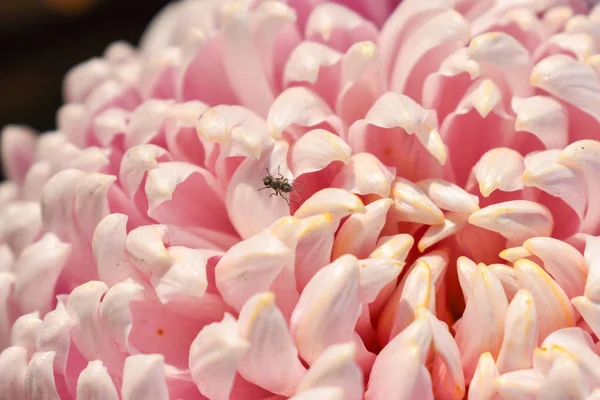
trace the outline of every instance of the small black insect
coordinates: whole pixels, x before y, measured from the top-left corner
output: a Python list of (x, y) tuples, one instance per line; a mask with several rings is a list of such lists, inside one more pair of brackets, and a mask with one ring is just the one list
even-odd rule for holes
[(258, 190), (260, 191), (266, 189), (272, 189), (275, 191), (268, 197), (280, 195), (287, 203), (289, 207), (290, 204), (288, 198), (284, 194), (291, 193), (294, 189), (291, 182), (280, 173), (280, 166), (278, 172), (279, 177), (272, 176), (267, 167), (267, 176), (263, 180), (264, 187)]

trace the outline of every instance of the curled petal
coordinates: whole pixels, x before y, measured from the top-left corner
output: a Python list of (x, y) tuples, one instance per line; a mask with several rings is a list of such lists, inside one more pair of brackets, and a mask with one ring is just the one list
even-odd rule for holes
[(350, 163), (351, 148), (340, 137), (322, 129), (316, 129), (306, 133), (296, 141), (291, 151), (292, 169), (296, 177), (306, 173), (314, 172), (323, 169), (333, 161), (341, 161), (345, 164)]
[(517, 151), (507, 148), (494, 148), (484, 154), (475, 166), (473, 170), (476, 178), (479, 184), (479, 189), (484, 197), (488, 197), (491, 193), (497, 189), (507, 192), (517, 191), (524, 188), (521, 179), (524, 169), (523, 157)]
[(515, 296), (508, 307), (505, 318), (504, 337), (497, 360), (497, 370), (501, 373), (505, 373), (517, 370), (531, 368), (533, 352), (538, 343), (538, 314), (532, 293), (522, 288)]
[(547, 237), (537, 237), (526, 240), (522, 246), (533, 255), (542, 260), (544, 268), (556, 281), (565, 292), (566, 295), (570, 298), (583, 294), (585, 284), (588, 271), (584, 257), (572, 246), (562, 241)]
[(359, 195), (371, 194), (372, 193), (386, 198), (389, 195), (392, 182), (396, 176), (390, 169), (380, 162), (378, 158), (371, 154), (362, 152), (354, 155), (350, 159), (349, 163), (343, 166), (341, 170), (332, 183), (332, 187), (338, 187)]
[(536, 399), (544, 379), (533, 369), (527, 369), (525, 370), (519, 370), (503, 374), (494, 381), (494, 386), (502, 398), (529, 398)]
[(502, 285), (508, 300), (510, 302), (513, 298), (519, 289), (514, 268), (510, 266), (502, 264), (490, 264), (488, 267), (493, 274), (499, 279)]
[(340, 223), (329, 213), (315, 215), (302, 220), (302, 229), (298, 234), (298, 241), (296, 247), (295, 271), (298, 288), (302, 290), (318, 270), (330, 263), (331, 257), (331, 253), (334, 240), (334, 234)]
[(227, 211), (223, 200), (224, 194), (218, 187), (216, 180), (208, 171), (190, 164), (182, 162), (165, 162), (148, 172), (145, 188), (145, 193), (148, 200), (148, 215), (160, 223), (171, 224), (182, 226), (199, 226), (209, 229), (227, 232), (233, 230), (228, 223)]
[(576, 212), (580, 219), (583, 219), (587, 200), (588, 189), (583, 174), (566, 166), (557, 163), (560, 152), (558, 149), (528, 154), (525, 158), (525, 169), (522, 178), (523, 184), (527, 187), (536, 187), (545, 192), (562, 200), (572, 208)]
[(51, 310), (52, 304), (55, 294), (55, 285), (71, 251), (71, 245), (60, 241), (53, 233), (47, 233), (40, 240), (26, 248), (18, 258), (15, 267), (15, 295), (21, 312), (29, 312), (37, 310), (44, 314)]
[(20, 346), (11, 346), (4, 349), (0, 354), (0, 370), (3, 371), (2, 376), (0, 376), (0, 392), (6, 399), (23, 400), (29, 399), (26, 392), (26, 377), (28, 361), (27, 349)]
[(543, 340), (552, 332), (565, 327), (574, 326), (575, 322), (574, 312), (567, 296), (558, 284), (540, 267), (532, 261), (525, 259), (521, 259), (516, 262), (514, 266), (517, 274), (517, 279), (520, 286), (530, 292), (535, 302), (536, 309), (539, 316), (539, 341)]
[[(274, 393), (289, 395), (299, 383), (306, 371), (298, 358), (298, 353), (287, 327), (285, 318), (275, 304), (273, 293), (258, 293), (249, 299), (241, 309), (238, 321), (238, 327), (240, 338), (247, 341), (250, 346), (239, 361), (238, 372), (247, 380)], [(285, 364), (286, 368), (276, 368)]]
[(22, 183), (24, 179), (28, 169), (33, 162), (34, 153), (36, 144), (36, 135), (34, 131), (25, 127), (10, 125), (3, 128), (1, 134), (1, 156), (5, 170), (6, 168), (6, 174), (9, 179), (18, 183)]
[(40, 327), (37, 340), (37, 352), (52, 352), (55, 354), (54, 359), (54, 367), (57, 372), (64, 375), (66, 371), (67, 358), (71, 344), (71, 337), (70, 332), (76, 322), (67, 312), (64, 304), (59, 300), (55, 310), (51, 311), (45, 315), (44, 319)]
[[(44, 217), (40, 212), (40, 204), (33, 202), (26, 202), (16, 201), (4, 206), (0, 213), (0, 241), (7, 244), (13, 253), (19, 254), (39, 236), (43, 223)], [(61, 212), (55, 209), (47, 212), (57, 214)], [(62, 231), (55, 225), (52, 226), (59, 232), (66, 232), (66, 229)], [(42, 214), (43, 210), (44, 204), (42, 203)]]
[(416, 183), (430, 200), (434, 201), (432, 202), (441, 209), (457, 213), (471, 213), (479, 210), (479, 201), (477, 196), (470, 194), (460, 187), (449, 182), (439, 179), (426, 179)]
[(531, 84), (544, 90), (556, 97), (582, 110), (598, 120), (600, 120), (600, 79), (593, 68), (566, 55), (560, 54), (556, 54), (548, 57), (542, 60), (532, 69), (530, 78)]
[(419, 260), (409, 274), (406, 279), (396, 310), (390, 336), (391, 339), (413, 322), (420, 308), (424, 308), (431, 312), (435, 312), (435, 306), (436, 302), (434, 282), (432, 275), (431, 266), (425, 261)]
[(236, 321), (230, 314), (226, 314), (222, 321), (210, 324), (204, 327), (197, 336), (192, 344), (190, 349), (189, 366), (192, 377), (200, 392), (206, 397), (217, 400), (227, 400), (232, 388), (238, 362), (250, 345), (247, 341), (239, 337)]
[(417, 185), (403, 178), (397, 177), (393, 183), (391, 196), (395, 203), (391, 209), (391, 214), (401, 221), (406, 221), (432, 225), (443, 223), (444, 217), (442, 212), (425, 194)]
[(469, 388), (468, 399), (471, 400), (492, 400), (496, 398), (496, 390), (494, 387), (494, 381), (499, 375), (498, 369), (491, 354), (487, 352), (480, 356), (474, 375)]
[(222, 257), (215, 268), (215, 276), (217, 288), (225, 301), (237, 310), (241, 310), (245, 302), (253, 295), (259, 292), (266, 292), (270, 290), (273, 283), (286, 266), (293, 264), (293, 253), (291, 249), (275, 237), (267, 233), (261, 233), (235, 245)]
[(249, 110), (240, 106), (218, 105), (204, 112), (201, 116), (196, 125), (197, 133), (203, 138), (211, 142), (220, 143), (225, 156), (245, 156), (254, 159), (258, 159), (264, 150), (274, 142), (274, 139), (270, 136), (268, 128), (264, 120)]
[(432, 314), (424, 309), (419, 309), (419, 316), (423, 315), (430, 321), (432, 333), (433, 345), (435, 352), (434, 362), (432, 372), (434, 391), (437, 397), (441, 398), (462, 399), (465, 393), (465, 381), (460, 358), (460, 351), (455, 341), (446, 324), (438, 319)]
[(358, 14), (346, 7), (335, 3), (323, 3), (315, 7), (312, 11), (306, 23), (305, 32), (307, 38), (311, 40), (315, 40), (324, 42), (334, 48), (344, 51), (353, 43), (366, 40), (375, 40), (377, 37), (377, 28), (369, 21), (364, 19)]
[[(508, 302), (500, 281), (489, 270), (486, 266), (481, 264), (477, 266), (475, 279), (467, 301), (465, 310), (456, 334), (456, 341), (461, 351), (463, 368), (468, 383), (475, 373), (479, 355), (485, 352), (490, 352), (495, 358), (500, 350), (504, 331), (504, 317), (508, 306)], [(473, 336), (472, 332), (477, 328), (479, 335)]]
[(360, 400), (364, 391), (363, 386), (363, 375), (361, 370), (354, 360), (356, 351), (355, 343), (343, 343), (329, 346), (311, 366), (309, 370), (297, 389), (298, 392), (303, 392), (313, 388), (324, 387), (339, 387), (345, 392), (345, 399), (354, 400)]
[(583, 398), (588, 391), (586, 382), (585, 382), (578, 365), (568, 356), (564, 356), (555, 361), (546, 379), (539, 392), (539, 398), (546, 399), (554, 398), (558, 399), (565, 398)]
[(123, 214), (110, 214), (100, 221), (95, 229), (92, 241), (92, 250), (98, 271), (99, 278), (111, 286), (128, 278), (136, 278), (139, 274), (127, 255), (125, 245), (127, 236), (126, 227), (128, 217)]
[(312, 365), (328, 346), (354, 340), (354, 328), (360, 314), (359, 287), (359, 270), (358, 261), (354, 256), (346, 255), (339, 258), (331, 264), (318, 271), (305, 288), (291, 317), (290, 327), (300, 354), (302, 358)]
[(400, 261), (404, 261), (408, 254), (414, 243), (413, 237), (407, 234), (398, 234), (379, 241), (377, 249), (370, 254), (369, 258), (388, 258)]
[(121, 395), (123, 400), (134, 400), (142, 398), (152, 400), (167, 400), (169, 396), (164, 369), (164, 359), (162, 355), (154, 354), (142, 354), (130, 356), (126, 359), (123, 374), (123, 382), (121, 390)]
[(560, 164), (574, 170), (583, 172), (587, 186), (587, 210), (585, 216), (584, 223), (581, 230), (585, 232), (596, 228), (600, 220), (600, 204), (596, 200), (600, 194), (600, 187), (597, 183), (598, 176), (600, 169), (600, 142), (591, 140), (582, 140), (569, 144), (558, 157), (556, 161)]
[(94, 361), (90, 361), (85, 369), (80, 374), (77, 381), (77, 399), (81, 399), (81, 400), (90, 398), (106, 400), (118, 400), (119, 396), (112, 380), (106, 368), (99, 359)]
[(28, 397), (32, 400), (61, 400), (55, 384), (53, 365), (54, 357), (54, 352), (37, 352), (32, 357), (28, 364), (26, 376), (26, 387)]
[(92, 238), (94, 230), (102, 218), (109, 214), (109, 203), (107, 195), (111, 185), (118, 179), (114, 176), (97, 173), (89, 173), (78, 184), (75, 189), (74, 213), (79, 227), (90, 241)]
[[(291, 54), (285, 66), (283, 77), (283, 82), (285, 86), (289, 86), (294, 82), (315, 84), (319, 78), (321, 74), (326, 75), (331, 80), (331, 76), (339, 75), (339, 63), (342, 58), (341, 53), (329, 47), (316, 42), (304, 41), (297, 46)], [(335, 85), (339, 82), (329, 82), (330, 85)], [(336, 70), (331, 72), (327, 70)]]
[(469, 44), (468, 53), (470, 58), (480, 64), (484, 70), (489, 70), (494, 72), (498, 71), (510, 86), (512, 92), (519, 96), (525, 96), (529, 94), (531, 90), (528, 82), (526, 78), (531, 66), (531, 62), (529, 51), (518, 41), (514, 37), (502, 32), (487, 32), (474, 37)]
[(331, 188), (327, 188), (316, 193), (308, 199), (299, 207), (294, 216), (300, 218), (306, 218), (317, 214), (330, 213), (336, 218), (340, 219), (350, 214), (365, 212), (365, 207), (359, 197), (343, 189)]
[(470, 259), (464, 256), (462, 256), (457, 259), (457, 270), (459, 282), (466, 303), (468, 299), (472, 290), (476, 275), (477, 271), (477, 264)]
[(325, 122), (333, 127), (336, 131), (340, 131), (341, 124), (338, 118), (334, 116), (332, 111), (326, 103), (314, 93), (307, 89), (302, 87), (291, 87), (282, 92), (275, 100), (269, 110), (267, 121), (272, 136), (279, 139), (284, 131), (295, 125), (301, 127), (312, 127)]
[(360, 278), (359, 295), (363, 304), (367, 304), (373, 302), (381, 290), (389, 283), (395, 281), (402, 271), (405, 263), (397, 260), (386, 258), (367, 258), (369, 259), (359, 261), (360, 273)]
[(418, 67), (424, 67), (431, 68), (431, 72), (436, 71), (436, 62), (441, 62), (446, 56), (466, 45), (470, 38), (470, 29), (467, 20), (459, 13), (452, 10), (439, 13), (415, 26), (411, 34), (402, 45), (397, 57), (391, 76), (391, 87), (395, 92), (419, 93), (421, 82), (411, 82), (409, 78), (416, 80), (413, 74)]
[(14, 274), (7, 272), (0, 272), (0, 348), (4, 349), (10, 345), (11, 325), (13, 319), (12, 310), (13, 306), (12, 299), (14, 288)]
[(596, 335), (600, 333), (600, 304), (591, 300), (585, 296), (579, 296), (572, 299), (571, 302), (574, 307), (581, 315), (584, 320), (589, 326)]
[(521, 131), (530, 132), (540, 140), (547, 149), (561, 149), (568, 144), (568, 118), (567, 113), (563, 106), (557, 101), (550, 97), (544, 96), (535, 96), (518, 100), (513, 100), (513, 109), (516, 114), (515, 125), (514, 124), (515, 131)]
[(151, 99), (141, 104), (131, 113), (125, 133), (125, 148), (130, 148), (137, 145), (147, 144), (158, 135), (161, 130), (164, 120), (174, 102), (166, 100)]
[(444, 223), (430, 226), (419, 241), (418, 246), (419, 251), (423, 252), (430, 247), (442, 240), (453, 235), (468, 223), (469, 214), (450, 212), (444, 215)]
[(368, 388), (365, 394), (366, 398), (370, 400), (403, 399), (434, 399), (433, 395), (431, 377), (428, 370), (423, 364), (432, 338), (431, 325), (427, 318), (418, 318), (385, 346), (376, 359), (369, 379)]
[(119, 174), (119, 181), (125, 190), (125, 192), (131, 196), (138, 190), (146, 172), (158, 167), (158, 161), (168, 159), (168, 152), (161, 147), (149, 144), (132, 147), (124, 154), (121, 164)]
[(480, 210), (472, 214), (469, 218), (469, 223), (476, 226), (496, 232), (508, 239), (520, 243), (529, 238), (536, 236), (550, 236), (553, 228), (553, 219), (552, 215), (547, 208), (540, 204), (524, 200), (515, 200), (491, 205)]
[(333, 247), (332, 258), (334, 259), (344, 254), (353, 254), (360, 258), (364, 258), (370, 254), (374, 249), (379, 235), (385, 224), (387, 213), (393, 202), (390, 198), (385, 198), (376, 201), (365, 206), (365, 212), (352, 214), (341, 226), (336, 235)]
[(36, 340), (42, 322), (39, 318), (39, 312), (36, 311), (31, 313), (22, 315), (18, 318), (17, 318), (12, 327), (11, 344), (23, 347), (28, 351), (28, 359), (36, 350)]

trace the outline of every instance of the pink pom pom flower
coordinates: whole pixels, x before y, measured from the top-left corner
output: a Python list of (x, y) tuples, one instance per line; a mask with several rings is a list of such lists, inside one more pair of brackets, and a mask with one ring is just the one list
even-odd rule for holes
[(151, 22), (138, 49), (121, 42), (110, 45), (104, 55), (75, 66), (64, 79), (65, 104), (57, 112), (57, 130), (40, 136), (24, 126), (7, 126), (2, 133), (2, 160), (9, 179), (0, 185), (0, 398), (14, 400), (223, 400), (600, 399), (600, 9), (580, 0), (406, 0), (402, 2), (367, 0), (328, 2), (321, 0), (186, 0), (169, 5)]

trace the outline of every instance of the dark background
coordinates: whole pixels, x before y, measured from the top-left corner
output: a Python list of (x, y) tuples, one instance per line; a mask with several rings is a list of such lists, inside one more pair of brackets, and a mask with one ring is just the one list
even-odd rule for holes
[(101, 55), (109, 44), (117, 40), (123, 40), (136, 45), (145, 28), (155, 14), (170, 1), (164, 0), (0, 0), (0, 127), (13, 123), (26, 124), (40, 131), (52, 130), (55, 126), (55, 114), (62, 102), (62, 80), (66, 72), (73, 66), (89, 58)]

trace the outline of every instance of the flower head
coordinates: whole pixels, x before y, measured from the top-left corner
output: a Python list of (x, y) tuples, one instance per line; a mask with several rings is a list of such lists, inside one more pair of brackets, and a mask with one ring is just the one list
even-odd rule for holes
[(57, 131), (38, 136), (26, 127), (7, 126), (2, 133), (2, 157), (9, 179), (0, 185), (0, 388), (11, 399), (331, 399), (594, 398), (600, 394), (600, 251), (600, 57), (598, 53), (600, 10), (577, 0), (404, 1), (396, 7), (393, 1), (248, 1), (188, 0), (170, 5), (152, 21), (138, 49), (114, 42), (101, 57), (77, 65), (67, 74), (64, 85), (66, 104), (57, 112)]

